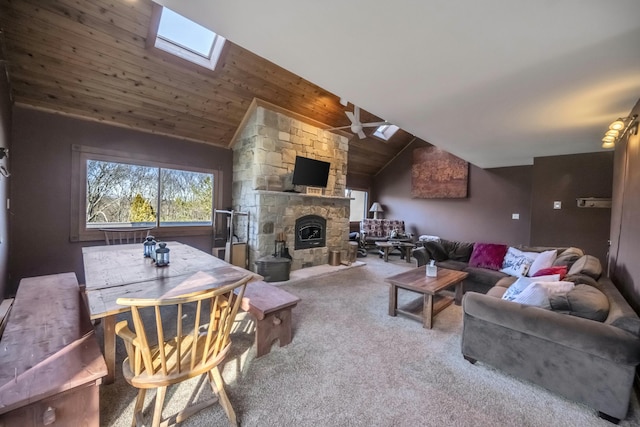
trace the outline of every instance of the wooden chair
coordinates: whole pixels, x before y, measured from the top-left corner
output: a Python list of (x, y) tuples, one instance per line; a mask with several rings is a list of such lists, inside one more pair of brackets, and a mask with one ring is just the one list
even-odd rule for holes
[(149, 234), (150, 231), (156, 227), (132, 227), (130, 228), (101, 228), (100, 231), (104, 232), (106, 245), (128, 244), (141, 243), (144, 241)]
[[(147, 389), (157, 389), (152, 425), (157, 426), (181, 421), (201, 410), (219, 401), (232, 425), (237, 425), (235, 412), (225, 392), (222, 378), (218, 366), (224, 359), (230, 348), (230, 340), (229, 335), (242, 300), (246, 286), (253, 275), (247, 275), (243, 279), (231, 284), (207, 290), (165, 299), (119, 298), (116, 303), (131, 307), (132, 319), (135, 332), (130, 330), (126, 320), (118, 323), (115, 328), (116, 334), (124, 340), (127, 356), (123, 363), (123, 374), (127, 382), (139, 390), (134, 410), (132, 426), (144, 424), (142, 412)], [(167, 386), (181, 382), (199, 375), (207, 375), (212, 388), (217, 397), (188, 407), (166, 420), (162, 421), (162, 412)], [(166, 335), (162, 320), (161, 306), (176, 319), (176, 332), (169, 339)], [(183, 304), (195, 303), (192, 329), (184, 327), (183, 323), (191, 322), (188, 315), (183, 315)], [(153, 307), (155, 316), (142, 317), (141, 308)], [(150, 345), (150, 338), (157, 338), (158, 345)], [(165, 306), (173, 306), (171, 311)]]

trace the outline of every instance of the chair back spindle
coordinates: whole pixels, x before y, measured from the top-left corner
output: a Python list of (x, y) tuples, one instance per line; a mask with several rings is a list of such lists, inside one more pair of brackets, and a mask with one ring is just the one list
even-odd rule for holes
[(155, 227), (132, 227), (128, 228), (102, 228), (98, 230), (103, 232), (105, 236), (105, 241), (106, 245), (132, 244), (145, 242), (144, 241), (149, 234)]

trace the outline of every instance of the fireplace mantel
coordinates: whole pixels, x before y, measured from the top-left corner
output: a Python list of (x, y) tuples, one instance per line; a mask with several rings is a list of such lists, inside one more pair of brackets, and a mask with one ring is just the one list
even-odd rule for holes
[(261, 194), (272, 196), (277, 196), (288, 197), (295, 196), (307, 198), (323, 199), (346, 200), (352, 200), (348, 197), (335, 196), (321, 195), (311, 195), (304, 193), (300, 193), (280, 191), (259, 190), (255, 190), (256, 193)]

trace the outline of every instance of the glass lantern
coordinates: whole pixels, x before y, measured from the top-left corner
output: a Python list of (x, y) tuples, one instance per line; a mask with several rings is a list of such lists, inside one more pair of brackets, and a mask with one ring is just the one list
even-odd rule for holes
[(143, 244), (144, 252), (144, 257), (147, 258), (153, 258), (155, 255), (156, 245), (156, 241), (155, 241), (153, 236), (149, 235), (146, 239)]
[(166, 243), (164, 242), (157, 243), (159, 247), (155, 251), (155, 256), (156, 266), (161, 267), (169, 265), (169, 257), (170, 249), (166, 247)]

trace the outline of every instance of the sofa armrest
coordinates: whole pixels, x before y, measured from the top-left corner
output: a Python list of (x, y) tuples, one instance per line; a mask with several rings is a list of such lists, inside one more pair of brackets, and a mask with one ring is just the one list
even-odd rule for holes
[(467, 292), (463, 300), (463, 311), (465, 317), (469, 316), (561, 345), (618, 363), (635, 366), (640, 363), (640, 339), (632, 334), (614, 326), (587, 319), (555, 312), (537, 307), (525, 305), (473, 292)]

